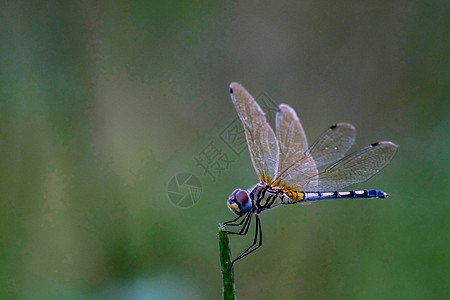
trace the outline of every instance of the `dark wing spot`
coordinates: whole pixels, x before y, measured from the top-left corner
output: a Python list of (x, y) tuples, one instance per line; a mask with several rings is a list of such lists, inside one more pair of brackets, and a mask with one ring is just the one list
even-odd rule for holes
[(333, 130), (337, 128), (337, 124), (333, 124), (335, 125), (330, 126), (330, 130), (331, 129)]
[(379, 145), (379, 142), (377, 142), (370, 145), (373, 147), (375, 147)]
[(230, 86), (230, 93), (233, 94), (233, 90)]

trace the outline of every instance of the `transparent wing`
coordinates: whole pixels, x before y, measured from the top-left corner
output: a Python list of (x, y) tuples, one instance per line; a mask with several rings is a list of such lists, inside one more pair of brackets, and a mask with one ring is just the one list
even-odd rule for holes
[(307, 139), (301, 124), (294, 110), (288, 105), (283, 104), (278, 107), (276, 117), (276, 133), (279, 144), (279, 162), (277, 174), (274, 181), (275, 185), (280, 186), (289, 186), (298, 187), (304, 185), (308, 179), (317, 174), (317, 168), (313, 158), (311, 155), (304, 155), (308, 147)]
[(332, 126), (320, 135), (318, 139), (310, 146), (306, 153), (311, 155), (314, 159), (317, 167), (320, 167), (336, 161), (342, 158), (352, 146), (354, 144), (356, 136), (356, 130), (353, 125), (346, 123), (339, 123)]
[(313, 190), (317, 187), (319, 191), (332, 190), (338, 190), (350, 185), (366, 181), (385, 167), (393, 158), (397, 150), (398, 146), (394, 143), (385, 141), (372, 144), (358, 151), (343, 158), (321, 172), (317, 175), (310, 178), (308, 183), (305, 185), (304, 190)]
[(254, 168), (260, 180), (264, 182), (271, 182), (278, 167), (278, 157), (279, 153), (278, 142), (274, 133), (267, 121), (264, 113), (260, 107), (250, 94), (238, 83), (231, 83), (230, 88), (231, 97), (244, 128), (250, 154)]

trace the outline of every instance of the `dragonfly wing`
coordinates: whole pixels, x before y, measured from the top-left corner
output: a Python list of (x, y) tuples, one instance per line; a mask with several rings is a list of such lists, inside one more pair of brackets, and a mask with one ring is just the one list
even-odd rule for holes
[(385, 167), (393, 158), (397, 150), (398, 146), (391, 142), (384, 141), (372, 144), (360, 150), (341, 159), (317, 175), (310, 178), (306, 188), (313, 191), (318, 182), (318, 191), (333, 190), (338, 190), (350, 185), (363, 182), (369, 179)]
[(351, 148), (355, 141), (356, 135), (356, 130), (353, 125), (346, 123), (339, 123), (332, 126), (323, 133), (320, 136), (309, 148), (307, 151), (314, 159), (317, 167), (320, 167), (336, 161), (344, 157), (345, 153)]
[(244, 128), (250, 154), (254, 168), (260, 180), (264, 182), (271, 182), (278, 167), (278, 159), (279, 153), (278, 142), (274, 133), (267, 121), (264, 113), (260, 107), (250, 94), (238, 83), (231, 83), (230, 88), (231, 97)]
[(275, 178), (275, 185), (280, 186), (292, 186), (297, 188), (301, 188), (305, 184), (308, 179), (317, 174), (317, 168), (313, 158), (311, 155), (304, 155), (308, 147), (307, 139), (302, 126), (294, 110), (288, 105), (283, 104), (278, 107), (276, 117), (276, 133), (279, 144), (279, 162), (277, 174)]

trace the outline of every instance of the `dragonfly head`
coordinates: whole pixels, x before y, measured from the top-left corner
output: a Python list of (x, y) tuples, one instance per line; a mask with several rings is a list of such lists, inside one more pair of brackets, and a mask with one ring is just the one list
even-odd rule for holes
[(244, 190), (240, 189), (236, 189), (229, 197), (228, 201), (227, 199), (227, 204), (230, 210), (238, 215), (242, 215), (252, 210), (252, 201), (250, 200), (248, 192)]

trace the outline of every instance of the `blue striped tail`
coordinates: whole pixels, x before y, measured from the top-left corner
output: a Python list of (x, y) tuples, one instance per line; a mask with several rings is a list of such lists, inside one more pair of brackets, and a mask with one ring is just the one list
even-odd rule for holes
[(359, 190), (353, 191), (347, 191), (341, 192), (343, 191), (323, 192), (304, 192), (304, 201), (315, 201), (327, 199), (331, 199), (350, 198), (352, 199), (357, 198), (385, 198), (389, 196), (388, 194), (382, 191), (378, 190)]

